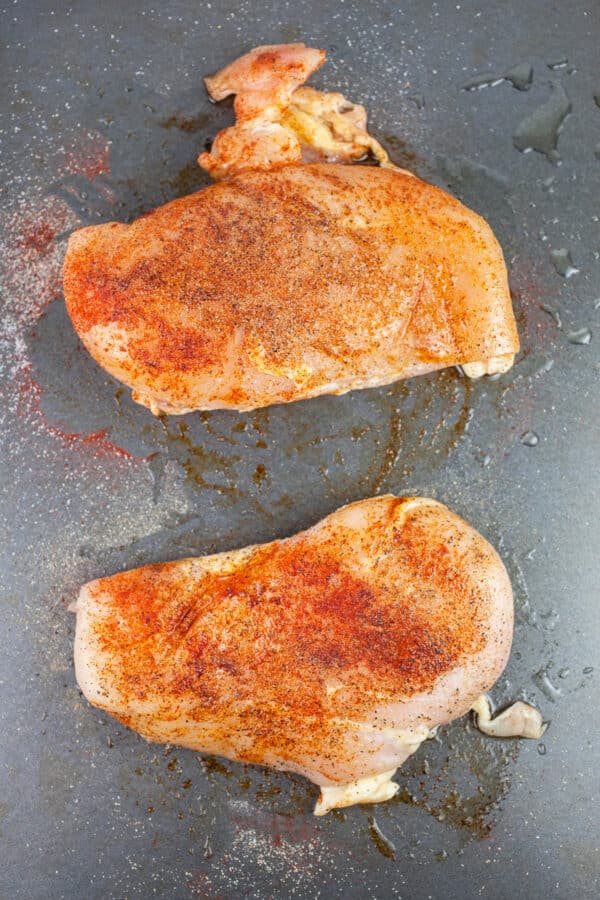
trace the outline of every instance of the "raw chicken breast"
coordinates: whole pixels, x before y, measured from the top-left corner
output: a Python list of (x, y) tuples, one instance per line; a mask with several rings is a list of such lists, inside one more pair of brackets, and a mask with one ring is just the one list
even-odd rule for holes
[(71, 235), (64, 267), (64, 286), (68, 312), (86, 348), (102, 367), (134, 390), (134, 398), (155, 412), (184, 413), (197, 409), (228, 408), (242, 410), (382, 384), (453, 365), (463, 365), (467, 374), (478, 375), (508, 370), (519, 347), (502, 252), (487, 223), (442, 190), (395, 169), (329, 164), (298, 164), (269, 171), (249, 171), (168, 204), (128, 225), (113, 222), (80, 230)]
[(304, 532), (288, 539), (212, 556), (147, 566), (84, 585), (76, 604), (75, 668), (78, 682), (88, 700), (152, 741), (169, 742), (234, 759), (300, 773), (323, 788), (316, 812), (353, 803), (387, 799), (397, 790), (390, 776), (436, 727), (464, 714), (502, 672), (510, 650), (513, 621), (512, 591), (506, 571), (494, 549), (466, 523), (434, 500), (385, 496), (347, 505)]

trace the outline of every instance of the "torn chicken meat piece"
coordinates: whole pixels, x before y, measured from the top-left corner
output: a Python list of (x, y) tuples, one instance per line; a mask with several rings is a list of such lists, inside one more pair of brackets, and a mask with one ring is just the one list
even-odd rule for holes
[(210, 151), (202, 153), (198, 158), (199, 164), (208, 171), (215, 180), (220, 180), (238, 173), (251, 170), (262, 170), (269, 171), (285, 165), (302, 162), (302, 148), (296, 135), (288, 128), (269, 119), (260, 118), (244, 122), (223, 130), (216, 136)]
[(546, 731), (547, 724), (543, 722), (541, 713), (534, 707), (523, 701), (517, 701), (492, 718), (491, 700), (485, 695), (481, 695), (472, 706), (472, 710), (475, 714), (478, 729), (487, 735), (500, 738), (519, 737), (534, 739), (540, 739)]
[(326, 57), (325, 51), (306, 47), (303, 43), (282, 45), (267, 45), (256, 48), (231, 63), (215, 75), (205, 78), (205, 85), (212, 100), (220, 101), (231, 95), (235, 95), (234, 106), (236, 117), (240, 122), (261, 115), (276, 115), (287, 106), (295, 89), (305, 82), (322, 64)]
[(468, 713), (477, 698), (493, 685), (505, 666), (512, 640), (513, 610), (511, 584), (499, 556), (481, 535), (437, 501), (421, 498), (397, 498), (389, 495), (350, 504), (295, 537), (217, 555), (147, 566), (84, 585), (76, 604), (75, 668), (79, 684), (89, 701), (149, 739), (302, 774), (322, 788), (316, 814), (335, 807), (386, 800), (398, 790), (392, 779), (394, 772), (438, 726)]
[(320, 161), (344, 163), (350, 163), (362, 158), (370, 151), (382, 167), (396, 168), (383, 147), (367, 132), (367, 114), (363, 106), (349, 102), (341, 93), (323, 92), (306, 87), (302, 87), (294, 92), (290, 103), (283, 111), (280, 122), (296, 135), (300, 144), (303, 162), (315, 162)]
[(395, 168), (381, 145), (368, 134), (365, 107), (350, 103), (341, 93), (327, 93), (300, 86), (325, 59), (324, 52), (310, 49), (301, 44), (257, 48), (234, 62), (216, 75), (204, 80), (210, 95), (216, 101), (235, 93), (236, 125), (221, 131), (215, 138), (211, 150), (200, 155), (197, 162), (216, 179), (222, 179), (248, 169), (271, 169), (292, 162), (354, 162), (371, 152), (380, 165)]

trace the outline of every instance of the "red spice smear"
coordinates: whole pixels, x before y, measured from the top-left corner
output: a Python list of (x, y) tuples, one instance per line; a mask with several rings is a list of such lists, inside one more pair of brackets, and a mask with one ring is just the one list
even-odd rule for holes
[(13, 333), (21, 334), (36, 321), (52, 299), (62, 293), (62, 273), (63, 247), (55, 242), (54, 238), (76, 223), (74, 215), (62, 200), (55, 197), (41, 197), (20, 206), (5, 223), (6, 242), (2, 256), (2, 290), (7, 299), (5, 324), (12, 327)]
[[(108, 439), (106, 430), (89, 433), (69, 433), (47, 421), (41, 407), (42, 388), (31, 375), (31, 364), (26, 355), (25, 335), (54, 298), (62, 294), (62, 265), (64, 253), (64, 245), (55, 243), (55, 237), (78, 223), (75, 215), (61, 199), (42, 195), (24, 199), (5, 222), (6, 242), (2, 256), (2, 288), (7, 300), (5, 316), (2, 325), (6, 334), (15, 340), (10, 369), (5, 374), (2, 393), (19, 417), (27, 419), (34, 429), (36, 425), (65, 444), (91, 447), (95, 457), (117, 456), (129, 460), (141, 460), (146, 458), (134, 456)], [(96, 142), (93, 152), (78, 169), (93, 177), (101, 171), (107, 171), (107, 143), (100, 145)]]
[(87, 132), (78, 137), (77, 143), (64, 150), (62, 162), (67, 170), (72, 174), (80, 175), (92, 181), (100, 175), (110, 173), (109, 158), (110, 142), (100, 134)]
[(126, 459), (145, 460), (147, 457), (139, 457), (132, 454), (108, 439), (107, 440), (108, 430), (105, 429), (89, 433), (65, 432), (56, 426), (51, 425), (45, 422), (48, 432), (58, 437), (64, 441), (71, 443), (75, 442), (83, 445), (94, 444), (97, 456), (106, 455), (115, 455), (120, 456)]
[(21, 234), (16, 237), (15, 245), (27, 250), (32, 249), (39, 253), (43, 253), (47, 252), (50, 244), (54, 238), (56, 233), (54, 228), (47, 222), (35, 223), (30, 223), (24, 222)]
[(108, 430), (101, 430), (89, 433), (66, 432), (59, 427), (48, 422), (45, 417), (41, 406), (42, 388), (31, 375), (31, 365), (27, 362), (21, 370), (18, 386), (19, 395), (16, 412), (18, 416), (27, 418), (42, 426), (45, 432), (52, 435), (67, 445), (91, 446), (95, 458), (105, 458), (111, 456), (115, 456), (134, 461), (145, 461), (148, 457), (140, 457), (130, 453), (107, 438)]
[(540, 349), (549, 343), (556, 332), (556, 327), (549, 315), (541, 309), (542, 302), (551, 305), (556, 295), (556, 287), (551, 281), (551, 265), (549, 257), (545, 266), (543, 258), (532, 259), (528, 257), (519, 257), (511, 264), (510, 275), (510, 285), (520, 301), (521, 314), (517, 313), (523, 353), (526, 358), (532, 350)]

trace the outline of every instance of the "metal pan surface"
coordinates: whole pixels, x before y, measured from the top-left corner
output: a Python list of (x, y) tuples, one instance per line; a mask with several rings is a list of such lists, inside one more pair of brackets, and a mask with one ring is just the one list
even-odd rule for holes
[[(2, 150), (2, 504), (1, 697), (0, 896), (10, 898), (355, 898), (598, 897), (600, 743), (597, 730), (600, 624), (598, 606), (600, 262), (599, 258), (600, 94), (597, 52), (598, 4), (506, 0), (502, 3), (274, 2), (67, 3), (23, 0), (3, 10)], [(256, 44), (296, 40), (327, 49), (329, 60), (313, 81), (367, 105), (373, 130), (399, 163), (454, 193), (490, 221), (505, 250), (523, 346), (515, 369), (501, 378), (470, 383), (454, 369), (388, 387), (243, 414), (219, 412), (158, 421), (88, 358), (68, 322), (61, 293), (60, 269), (67, 235), (76, 226), (113, 219), (125, 221), (208, 182), (194, 160), (206, 141), (233, 118), (231, 107), (210, 105), (200, 79)], [(146, 743), (83, 701), (72, 668), (73, 615), (66, 610), (83, 581), (147, 562), (213, 552), (291, 534), (350, 500), (388, 491), (435, 496), (463, 515), (501, 550), (513, 580), (518, 621), (511, 661), (492, 695), (497, 704), (522, 696), (539, 705), (551, 724), (542, 742), (499, 742), (481, 735), (465, 720), (444, 729), (399, 771), (400, 793), (390, 803), (313, 818), (314, 789), (302, 779)]]

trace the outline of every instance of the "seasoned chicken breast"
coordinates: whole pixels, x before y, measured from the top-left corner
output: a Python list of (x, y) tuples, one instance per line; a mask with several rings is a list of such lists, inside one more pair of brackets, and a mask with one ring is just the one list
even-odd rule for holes
[(464, 714), (502, 672), (510, 650), (513, 622), (512, 591), (506, 571), (496, 552), (476, 531), (438, 502), (428, 499), (385, 496), (347, 505), (304, 532), (288, 539), (212, 556), (147, 566), (84, 585), (76, 604), (75, 666), (78, 682), (88, 700), (152, 741), (168, 742), (234, 759), (300, 773), (322, 788), (316, 812), (353, 803), (388, 799), (397, 790), (390, 776), (436, 727)]
[(508, 370), (519, 347), (502, 251), (485, 221), (440, 189), (395, 169), (329, 164), (297, 164), (270, 171), (248, 171), (166, 205), (128, 225), (113, 222), (76, 231), (70, 238), (63, 271), (67, 310), (86, 348), (102, 367), (134, 390), (133, 397), (156, 413), (184, 413), (199, 409), (226, 408), (242, 410), (382, 384), (458, 364), (471, 376)]

